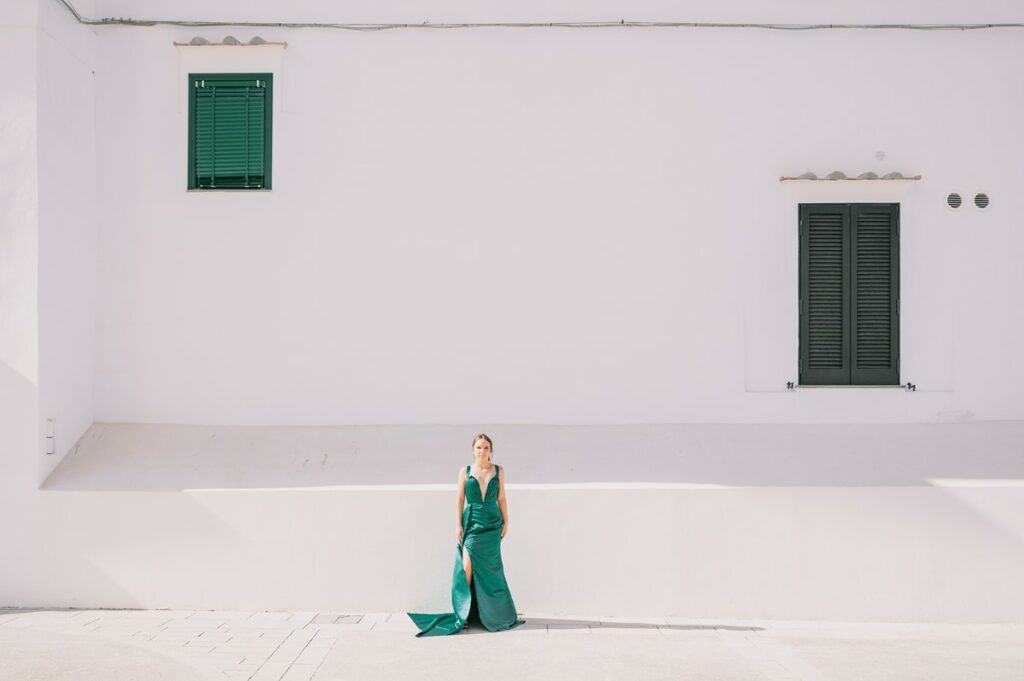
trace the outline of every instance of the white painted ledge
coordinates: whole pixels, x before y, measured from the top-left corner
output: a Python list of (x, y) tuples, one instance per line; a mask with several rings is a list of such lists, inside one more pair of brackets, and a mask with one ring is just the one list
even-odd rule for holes
[(933, 480), (987, 481), (982, 486), (1024, 480), (1024, 460), (1019, 443), (1024, 442), (1024, 420), (919, 424), (702, 424), (581, 426), (453, 425), (301, 426), (259, 427), (152, 424), (94, 424), (41, 487), (46, 490), (164, 491), (205, 489), (355, 489), (431, 491), (453, 489), (458, 469), (470, 462), (469, 440), (478, 429), (489, 433), (495, 440), (495, 462), (506, 467), (510, 488), (543, 490), (714, 489), (784, 487), (934, 486)]

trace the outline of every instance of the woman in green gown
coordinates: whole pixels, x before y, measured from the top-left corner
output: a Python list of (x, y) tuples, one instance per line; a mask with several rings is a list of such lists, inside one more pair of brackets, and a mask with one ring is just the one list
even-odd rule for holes
[(508, 518), (504, 487), (505, 477), (501, 468), (490, 462), (494, 445), (485, 433), (474, 436), (472, 447), (477, 464), (460, 469), (458, 480), (457, 543), (451, 590), (453, 612), (436, 614), (407, 613), (420, 630), (415, 636), (431, 636), (458, 633), (471, 620), (478, 621), (489, 631), (507, 630), (523, 624), (524, 620), (519, 619), (504, 574), (500, 548), (501, 542), (508, 530)]

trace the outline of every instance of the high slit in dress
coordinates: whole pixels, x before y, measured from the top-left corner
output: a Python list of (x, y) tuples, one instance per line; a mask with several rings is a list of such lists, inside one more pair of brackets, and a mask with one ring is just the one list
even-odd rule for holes
[[(495, 463), (495, 473), (484, 490), (480, 489), (479, 481), (470, 473), (470, 465), (466, 468), (465, 495), (466, 501), (462, 515), (463, 538), (456, 548), (451, 590), (452, 603), (454, 612), (437, 614), (407, 613), (420, 630), (416, 637), (453, 634), (459, 632), (467, 621), (478, 621), (489, 631), (507, 630), (523, 624), (524, 620), (519, 619), (504, 574), (500, 548), (502, 527), (504, 522), (498, 503), (498, 493), (500, 469)], [(472, 589), (467, 581), (462, 562), (463, 547), (468, 551), (472, 568)]]

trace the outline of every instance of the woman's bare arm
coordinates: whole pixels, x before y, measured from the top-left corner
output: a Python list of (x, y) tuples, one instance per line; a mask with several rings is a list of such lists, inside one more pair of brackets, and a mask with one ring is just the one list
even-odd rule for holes
[(463, 529), (462, 526), (463, 508), (465, 500), (465, 495), (466, 469), (460, 467), (457, 482), (457, 537), (460, 544), (462, 540)]
[(506, 477), (503, 465), (499, 470), (498, 475), (499, 488), (498, 495), (498, 503), (503, 519), (503, 525), (501, 535), (502, 539), (507, 532), (509, 524), (506, 497), (505, 494), (505, 477)]

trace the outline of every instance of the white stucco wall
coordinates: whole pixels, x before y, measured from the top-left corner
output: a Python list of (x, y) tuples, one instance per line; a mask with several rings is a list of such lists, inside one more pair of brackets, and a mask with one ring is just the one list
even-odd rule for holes
[[(1022, 591), (1006, 584), (1022, 565), (1019, 435), (1024, 321), (1014, 314), (1024, 276), (1016, 266), (1021, 96), (1013, 87), (1024, 30), (953, 32), (686, 30), (490, 30), (352, 33), (321, 30), (74, 27), (55, 1), (23, 0), (0, 8), (7, 71), (0, 78), (5, 182), (0, 183), (0, 505), (3, 509), (0, 605), (164, 607), (424, 609), (443, 606), (450, 555), (451, 460), (465, 460), (465, 438), (480, 426), (496, 434), (513, 482), (515, 537), (508, 546), (509, 572), (524, 609), (603, 614), (1019, 621)], [(902, 377), (918, 389), (782, 389), (796, 374), (796, 205), (813, 201), (899, 201), (902, 215)], [(407, 21), (630, 18), (747, 21), (1003, 21), (1020, 19), (1008, 3), (814, 3), (719, 3), (479, 4), (391, 4), (269, 3), (142, 3), (75, 2), (84, 15), (205, 19)], [(273, 191), (185, 192), (187, 72), (245, 69), (275, 73)], [(780, 185), (778, 175), (834, 170), (921, 173), (922, 182), (888, 185)], [(288, 48), (174, 48), (198, 33), (215, 41), (228, 34), (288, 40)], [(642, 550), (661, 568), (637, 599), (628, 590)], [(45, 418), (57, 416), (57, 454), (43, 455)], [(415, 576), (400, 568), (400, 550), (423, 560)], [(976, 190), (993, 197), (984, 213), (969, 204)], [(950, 190), (969, 199), (958, 212), (943, 203)], [(707, 430), (702, 421), (770, 424)], [(353, 423), (356, 431), (285, 428)], [(1011, 423), (906, 424), (1003, 419)], [(66, 464), (36, 489), (64, 453)], [(94, 418), (80, 449), (71, 445)]]
[[(7, 69), (0, 76), (4, 95), (0, 100), (0, 110), (4, 164), (0, 168), (4, 178), (0, 183), (2, 218), (0, 222), (0, 288), (0, 367), (3, 371), (2, 394), (5, 409), (0, 410), (3, 427), (0, 432), (10, 432), (27, 427), (20, 416), (29, 405), (34, 412), (38, 382), (37, 287), (36, 282), (38, 204), (36, 137), (36, 65), (33, 57), (37, 38), (31, 27), (35, 16), (25, 2), (5, 7), (0, 17), (8, 29), (1, 47), (5, 61), (23, 66), (22, 70)], [(36, 427), (34, 414), (28, 427)]]
[[(95, 320), (96, 155), (90, 56), (94, 34), (70, 20), (65, 11), (44, 0), (17, 0), (0, 6), (0, 58), (7, 67), (0, 76), (0, 205), (0, 516), (0, 542), (7, 556), (0, 574), (0, 601), (19, 604), (40, 581), (38, 576), (46, 544), (55, 537), (41, 520), (46, 511), (36, 488), (92, 423)], [(47, 455), (47, 418), (54, 418), (55, 448)], [(91, 1), (82, 5), (91, 12)]]
[[(40, 419), (43, 436), (38, 479), (43, 480), (93, 422), (96, 298), (97, 172), (95, 110), (95, 31), (79, 25), (63, 6), (50, 0), (40, 0), (37, 37), (39, 236), (39, 343)], [(79, 11), (92, 13), (92, 3), (81, 3)], [(52, 445), (44, 439), (52, 431)]]
[(29, 452), (36, 439), (38, 384), (38, 313), (37, 296), (38, 158), (36, 146), (36, 71), (35, 64), (36, 34), (32, 27), (36, 18), (34, 5), (26, 1), (4, 6), (0, 12), (0, 21), (6, 30), (0, 49), (5, 63), (18, 64), (20, 68), (2, 70), (0, 85), (4, 95), (0, 100), (0, 147), (5, 162), (0, 165), (0, 294), (0, 432), (3, 438), (0, 456), (4, 470), (12, 474), (29, 468), (34, 461)]
[(41, 447), (39, 422), (38, 257), (38, 188), (36, 48), (38, 39), (36, 30), (37, 10), (35, 2), (22, 1), (0, 4), (0, 26), (4, 27), (0, 48), (2, 62), (14, 66), (0, 71), (0, 212), (0, 514), (5, 520), (0, 525), (0, 541), (8, 558), (2, 566), (0, 598), (15, 603), (17, 587), (31, 582), (33, 570), (39, 563), (38, 550), (41, 543), (32, 513)]
[[(1024, 336), (1024, 319), (1012, 313), (1023, 279), (1015, 260), (1024, 239), (1017, 228), (1021, 95), (1011, 86), (1024, 49), (1015, 30), (970, 32), (685, 30), (489, 30), (358, 33), (325, 30), (106, 28), (99, 44), (97, 95), (101, 210), (96, 420), (240, 425), (385, 423), (902, 422), (1024, 417), (1024, 365), (1014, 359)], [(797, 376), (797, 203), (831, 201), (900, 201), (902, 220), (902, 381), (916, 383), (918, 391), (846, 389), (784, 390)], [(186, 192), (186, 72), (196, 69), (274, 71), (273, 190), (260, 193)], [(784, 3), (770, 14), (752, 2), (731, 5), (722, 20), (815, 21), (832, 12), (849, 21), (1006, 19), (1010, 11), (991, 2), (964, 12), (951, 3), (914, 4), (916, 11)], [(145, 16), (371, 21), (369, 6), (307, 2), (286, 11), (273, 4), (149, 4)], [(664, 4), (561, 8), (555, 17), (538, 5), (491, 13), (454, 2), (429, 15), (430, 20), (618, 17), (707, 19), (718, 12), (706, 3), (685, 14)], [(920, 173), (924, 180), (892, 187), (781, 185), (779, 175), (834, 170)], [(288, 41), (288, 48), (173, 48), (197, 34), (217, 42), (226, 35)], [(426, 20), (420, 9), (380, 8), (380, 20)], [(943, 199), (950, 190), (968, 196), (967, 207), (952, 212)], [(984, 213), (969, 203), (976, 191), (988, 191), (993, 203)], [(98, 3), (107, 14), (142, 16), (121, 3)]]

